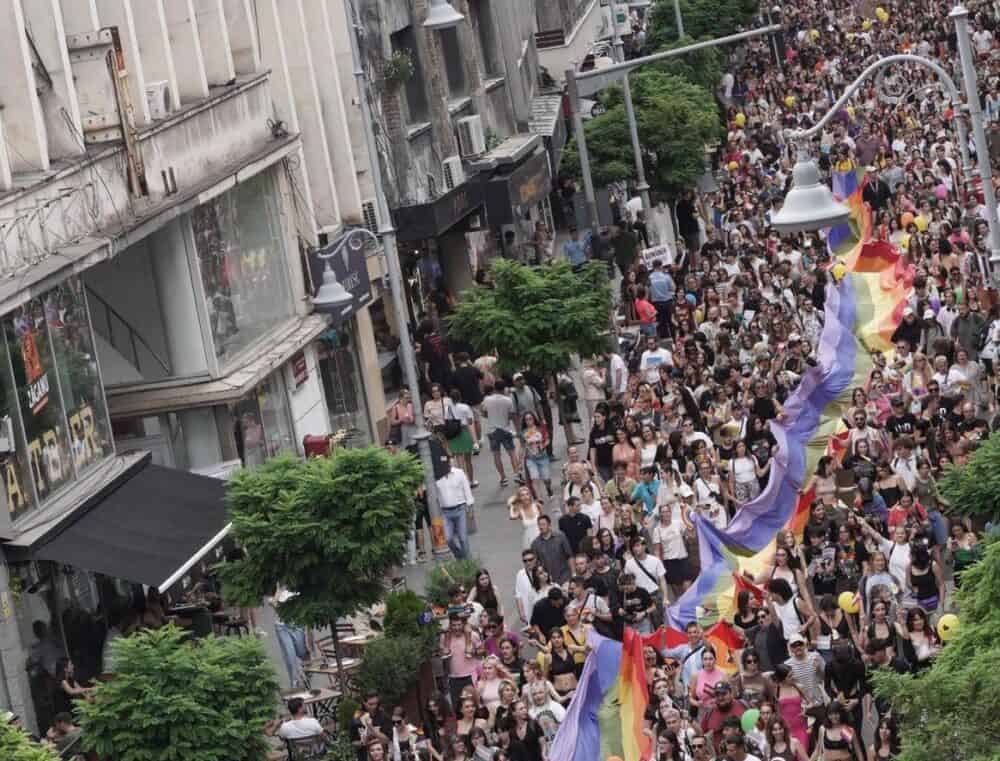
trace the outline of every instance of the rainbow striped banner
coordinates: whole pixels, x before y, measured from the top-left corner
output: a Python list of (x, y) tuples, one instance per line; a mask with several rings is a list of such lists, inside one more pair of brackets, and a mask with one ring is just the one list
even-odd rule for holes
[(649, 738), (640, 731), (648, 697), (642, 658), (644, 643), (661, 649), (686, 641), (682, 628), (693, 619), (716, 624), (706, 632), (706, 639), (732, 650), (737, 646), (735, 630), (724, 620), (731, 617), (734, 596), (739, 586), (757, 591), (738, 577), (744, 571), (757, 576), (772, 560), (777, 531), (787, 528), (801, 537), (814, 494), (799, 491), (822, 454), (843, 455), (846, 433), (842, 419), (850, 405), (852, 389), (865, 386), (872, 367), (870, 352), (891, 350), (890, 336), (899, 322), (912, 286), (913, 268), (887, 243), (871, 243), (871, 213), (862, 201), (863, 173), (851, 172), (834, 175), (834, 190), (853, 211), (850, 222), (828, 232), (827, 243), (840, 260), (831, 268), (825, 303), (825, 321), (816, 352), (816, 365), (805, 370), (799, 385), (785, 403), (783, 418), (770, 424), (779, 447), (773, 461), (767, 486), (758, 497), (742, 507), (723, 532), (698, 516), (695, 520), (702, 566), (695, 582), (667, 611), (667, 625), (645, 639), (628, 628), (621, 643), (590, 633), (591, 650), (574, 698), (552, 745), (549, 761), (603, 761), (617, 755), (625, 761), (648, 761), (652, 753)]

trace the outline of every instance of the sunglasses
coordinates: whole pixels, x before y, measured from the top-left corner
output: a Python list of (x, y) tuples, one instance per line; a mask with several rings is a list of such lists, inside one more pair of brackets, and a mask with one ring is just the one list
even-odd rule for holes
[(746, 664), (756, 664), (759, 662), (757, 658), (747, 658), (745, 661)]

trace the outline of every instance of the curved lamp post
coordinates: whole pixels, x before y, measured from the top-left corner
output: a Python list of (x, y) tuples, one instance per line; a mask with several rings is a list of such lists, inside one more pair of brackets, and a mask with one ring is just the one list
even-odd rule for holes
[(968, 137), (964, 118), (966, 110), (972, 123), (978, 169), (982, 181), (987, 223), (989, 228), (990, 263), (994, 266), (994, 277), (1000, 277), (1000, 233), (989, 155), (978, 91), (968, 24), (968, 10), (958, 5), (950, 14), (956, 26), (966, 99), (965, 104), (952, 77), (935, 61), (917, 55), (901, 54), (883, 57), (866, 68), (817, 123), (808, 129), (795, 131), (789, 137), (796, 145), (797, 153), (792, 186), (781, 209), (772, 219), (772, 224), (779, 232), (788, 233), (821, 229), (846, 221), (849, 215), (848, 209), (837, 201), (828, 187), (819, 181), (819, 172), (811, 154), (810, 142), (872, 75), (900, 62), (914, 64), (934, 72), (944, 87), (953, 107), (964, 179), (969, 182), (972, 172), (972, 164), (968, 149)]

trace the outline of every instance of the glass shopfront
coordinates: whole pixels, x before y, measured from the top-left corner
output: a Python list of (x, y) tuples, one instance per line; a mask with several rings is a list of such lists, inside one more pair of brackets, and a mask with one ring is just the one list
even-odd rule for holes
[(329, 331), (316, 343), (319, 363), (330, 420), (331, 430), (335, 433), (343, 430), (347, 436), (346, 441), (349, 446), (360, 447), (370, 445), (374, 440), (367, 409), (367, 401), (361, 379), (360, 363), (353, 331), (354, 322)]
[(260, 464), (282, 451), (297, 452), (294, 430), (287, 397), (280, 372), (268, 377), (253, 391), (239, 400), (235, 407), (237, 449), (244, 466), (250, 467)]
[(3, 318), (3, 338), (0, 359), (0, 460), (3, 468), (8, 508), (14, 520), (26, 513), (113, 451), (112, 441), (82, 280), (73, 277), (56, 288), (32, 300)]
[(273, 170), (269, 170), (239, 184), (232, 190), (193, 209), (191, 220), (199, 271), (204, 290), (215, 355), (221, 361), (228, 360), (276, 325), (294, 314), (285, 253), (285, 241), (279, 211), (280, 198), (274, 186)]

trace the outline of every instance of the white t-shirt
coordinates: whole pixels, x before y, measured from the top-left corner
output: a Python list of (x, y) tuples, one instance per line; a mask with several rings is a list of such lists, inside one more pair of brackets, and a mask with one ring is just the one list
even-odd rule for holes
[(468, 404), (461, 402), (454, 405), (454, 416), (465, 426), (471, 428), (475, 421), (475, 417), (472, 409)]
[(658, 522), (652, 530), (652, 542), (654, 546), (658, 544), (662, 545), (664, 558), (670, 560), (682, 559), (688, 557), (683, 536), (683, 527), (680, 523), (672, 521), (669, 525), (664, 526)]
[(624, 572), (633, 574), (637, 585), (652, 595), (656, 595), (660, 592), (658, 581), (666, 576), (665, 566), (657, 557), (647, 554), (641, 564), (633, 556), (628, 559), (624, 567)]
[[(612, 389), (614, 393), (626, 393), (628, 386), (628, 381), (629, 375), (626, 363), (620, 355), (615, 353), (610, 355), (610, 369)], [(620, 376), (620, 380), (616, 389), (615, 387), (614, 378)]]
[(642, 353), (640, 361), (640, 369), (643, 374), (645, 380), (649, 383), (654, 384), (659, 381), (659, 376), (658, 369), (661, 365), (672, 366), (672, 357), (669, 351), (663, 348), (659, 348), (653, 351), (646, 350)]
[(304, 717), (300, 719), (294, 719), (288, 720), (282, 723), (278, 731), (278, 736), (284, 739), (300, 739), (317, 736), (323, 733), (324, 729), (316, 719), (312, 717)]

